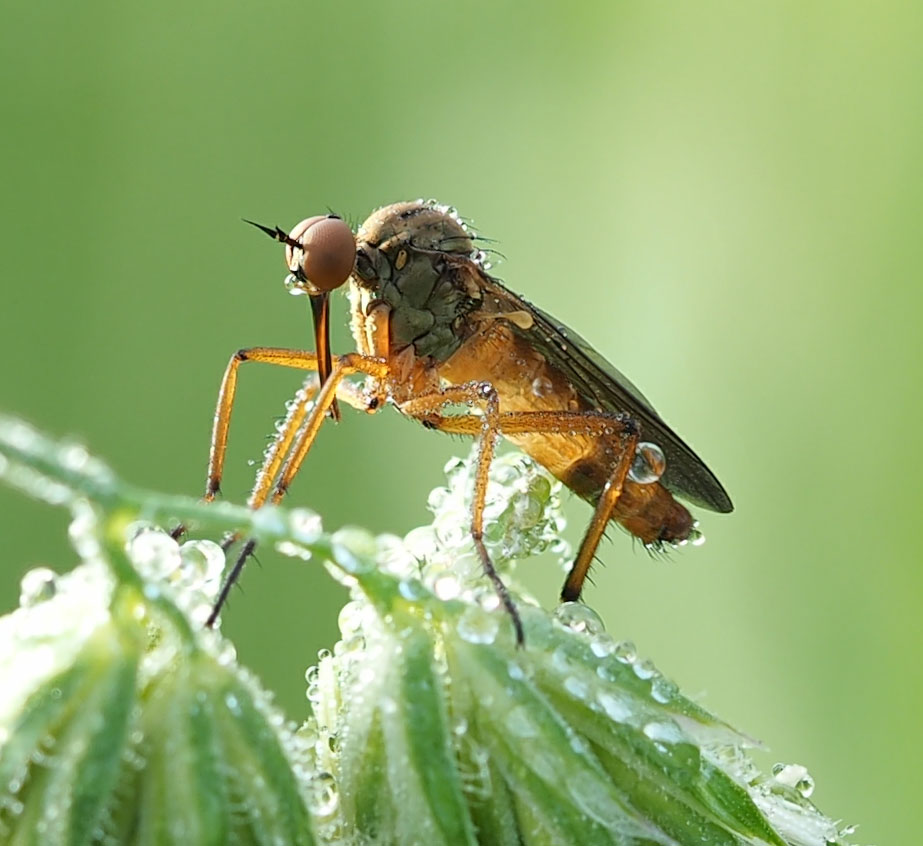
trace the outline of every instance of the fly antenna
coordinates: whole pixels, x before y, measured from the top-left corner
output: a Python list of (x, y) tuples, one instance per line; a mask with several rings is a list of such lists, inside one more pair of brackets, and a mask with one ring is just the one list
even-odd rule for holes
[(257, 228), (275, 240), (285, 244), (290, 247), (300, 249), (302, 245), (296, 240), (292, 238), (283, 230), (279, 227), (270, 228), (250, 220), (242, 218), (243, 221)]

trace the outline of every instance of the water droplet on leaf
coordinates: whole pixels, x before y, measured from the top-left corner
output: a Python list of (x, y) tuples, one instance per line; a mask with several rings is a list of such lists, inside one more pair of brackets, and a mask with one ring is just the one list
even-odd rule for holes
[(463, 639), (471, 643), (484, 644), (493, 643), (499, 630), (499, 620), (497, 614), (489, 614), (477, 606), (469, 606), (464, 610), (457, 623), (457, 633)]
[(564, 602), (557, 606), (553, 614), (554, 619), (561, 625), (577, 633), (592, 635), (597, 635), (605, 631), (604, 625), (598, 614), (588, 606), (578, 602)]
[(20, 584), (20, 606), (25, 607), (31, 607), (53, 597), (56, 592), (56, 582), (57, 574), (49, 568), (39, 567), (27, 572), (22, 578)]

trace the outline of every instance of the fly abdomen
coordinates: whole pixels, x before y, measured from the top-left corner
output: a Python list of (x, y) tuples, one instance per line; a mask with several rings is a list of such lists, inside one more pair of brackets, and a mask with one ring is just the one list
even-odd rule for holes
[(690, 539), (694, 533), (695, 521), (690, 512), (669, 493), (659, 482), (646, 485), (626, 481), (622, 496), (616, 506), (613, 519), (620, 523), (628, 532), (637, 537), (646, 545), (656, 546), (662, 543), (679, 543)]
[[(626, 479), (620, 496), (613, 513), (612, 519), (645, 544), (655, 546), (661, 543), (678, 543), (690, 539), (694, 534), (695, 521), (689, 511), (659, 482), (644, 484)], [(591, 455), (584, 455), (569, 465), (556, 471), (555, 475), (569, 488), (586, 500), (595, 505), (614, 468), (611, 447), (599, 443)]]

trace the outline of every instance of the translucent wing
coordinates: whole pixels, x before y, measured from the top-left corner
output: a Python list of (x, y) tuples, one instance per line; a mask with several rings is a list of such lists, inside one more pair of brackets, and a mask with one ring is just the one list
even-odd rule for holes
[(510, 311), (526, 311), (535, 318), (529, 329), (510, 323), (512, 331), (545, 356), (546, 360), (564, 375), (583, 399), (596, 409), (615, 413), (626, 412), (640, 424), (642, 439), (658, 444), (666, 456), (666, 470), (660, 481), (668, 490), (699, 506), (718, 512), (729, 512), (733, 510), (732, 502), (720, 482), (697, 455), (663, 420), (640, 390), (576, 332), (512, 292), (494, 278), (488, 277), (481, 282), (495, 295), (510, 302)]

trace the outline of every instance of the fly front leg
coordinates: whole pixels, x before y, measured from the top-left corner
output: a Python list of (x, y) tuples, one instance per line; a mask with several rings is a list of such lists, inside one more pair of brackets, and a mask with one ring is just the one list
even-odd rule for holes
[[(226, 455), (230, 418), (237, 389), (238, 372), (240, 365), (246, 362), (256, 362), (296, 369), (318, 372), (318, 357), (314, 352), (271, 347), (255, 347), (239, 350), (232, 355), (227, 366), (219, 391), (213, 427), (206, 488), (204, 499), (207, 503), (212, 501), (219, 491)], [(354, 407), (357, 401), (353, 396), (344, 395), (343, 400)]]
[[(316, 402), (303, 428), (299, 432), (295, 445), (282, 468), (272, 494), (271, 504), (278, 504), (284, 496), (313, 444), (325, 416), (337, 396), (338, 388), (346, 376), (361, 373), (383, 382), (389, 376), (390, 370), (384, 359), (352, 353), (335, 358), (331, 372), (321, 389)], [(258, 508), (266, 502), (272, 482), (271, 478), (258, 481), (247, 504), (252, 508)], [(377, 399), (374, 405), (366, 405), (364, 411), (374, 411), (378, 406)]]
[[(219, 492), (225, 463), (231, 414), (237, 391), (238, 372), (240, 365), (246, 362), (256, 362), (306, 371), (318, 371), (318, 359), (316, 354), (309, 351), (270, 347), (254, 347), (239, 350), (232, 355), (226, 368), (219, 390), (211, 437), (206, 486), (203, 501), (207, 503), (212, 502)], [(344, 390), (342, 397), (346, 403), (365, 410), (367, 405), (361, 401), (356, 394)], [(185, 533), (186, 527), (181, 524), (172, 530), (171, 535), (176, 539)], [(311, 386), (306, 385), (302, 390), (311, 390)]]
[[(284, 422), (257, 475), (256, 482), (247, 502), (249, 508), (258, 509), (266, 503), (274, 481), (279, 476), (271, 501), (275, 505), (282, 499), (314, 441), (327, 412), (338, 396), (366, 411), (373, 411), (378, 407), (369, 403), (357, 388), (344, 389), (343, 378), (358, 372), (383, 381), (389, 373), (385, 360), (356, 353), (334, 358), (330, 374), (317, 395), (314, 407), (309, 408), (314, 396), (312, 392), (301, 390), (291, 405)], [(256, 540), (252, 538), (245, 543), (220, 591), (206, 625), (213, 626), (233, 586), (256, 545)], [(227, 547), (240, 538), (238, 534), (226, 539)], [(317, 357), (311, 352), (311, 358), (316, 369)]]
[[(597, 503), (593, 517), (585, 533), (576, 557), (561, 592), (562, 601), (578, 601), (596, 551), (620, 498), (639, 443), (639, 427), (628, 415), (597, 412), (544, 411), (540, 412), (513, 412), (500, 414), (497, 420), (500, 435), (572, 433), (597, 438), (619, 439), (620, 446), (618, 458)], [(476, 435), (481, 418), (474, 415), (451, 417), (434, 414), (421, 416), (421, 423), (449, 434)]]

